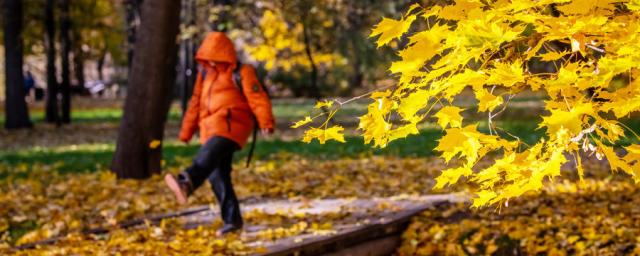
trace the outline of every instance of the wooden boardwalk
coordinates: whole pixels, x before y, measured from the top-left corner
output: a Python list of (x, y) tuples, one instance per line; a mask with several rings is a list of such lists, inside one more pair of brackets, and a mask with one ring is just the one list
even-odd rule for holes
[[(301, 202), (281, 200), (264, 202), (243, 206), (243, 212), (258, 211), (268, 214), (276, 214), (281, 211), (295, 214), (320, 215), (348, 212), (348, 217), (341, 219), (339, 223), (333, 223), (333, 232), (324, 234), (305, 233), (272, 241), (261, 241), (248, 244), (249, 246), (266, 248), (266, 252), (257, 255), (318, 255), (325, 254), (346, 255), (387, 255), (396, 248), (400, 240), (400, 236), (410, 221), (411, 217), (425, 210), (440, 204), (463, 202), (468, 199), (458, 194), (446, 194), (442, 195), (430, 195), (415, 197), (401, 197), (362, 199), (326, 199)], [(212, 223), (219, 216), (216, 210), (207, 210), (179, 218), (188, 227), (195, 227)], [(247, 226), (242, 235), (246, 237), (253, 237), (265, 227), (258, 226)]]
[[(320, 199), (303, 201), (277, 200), (242, 205), (242, 211), (246, 213), (253, 212), (259, 212), (268, 216), (286, 213), (294, 215), (319, 216), (337, 214), (346, 216), (332, 223), (331, 232), (302, 232), (296, 235), (266, 241), (259, 238), (259, 233), (269, 228), (261, 225), (247, 225), (241, 235), (242, 240), (249, 241), (246, 245), (260, 250), (259, 256), (284, 255), (390, 255), (400, 243), (400, 236), (409, 223), (412, 216), (441, 204), (463, 202), (468, 201), (466, 197), (459, 194), (443, 194), (439, 195), (410, 196), (363, 199)], [(209, 225), (219, 218), (218, 210), (207, 206), (200, 206), (177, 212), (173, 212), (119, 223), (119, 228), (143, 228), (149, 223), (158, 223), (162, 220), (172, 218), (176, 220), (187, 228), (196, 228), (202, 225)], [(54, 243), (61, 238), (57, 237), (30, 244), (23, 245), (18, 249), (32, 248), (38, 245)], [(87, 230), (85, 233), (97, 234), (110, 232), (108, 228)]]

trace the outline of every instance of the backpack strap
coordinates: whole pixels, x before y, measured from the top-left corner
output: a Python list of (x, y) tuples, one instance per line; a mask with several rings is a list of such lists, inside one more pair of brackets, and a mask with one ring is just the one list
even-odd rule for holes
[[(249, 167), (255, 149), (257, 138), (257, 136), (259, 128), (257, 119), (255, 115), (254, 115), (252, 111), (251, 114), (253, 118), (254, 124), (254, 128), (252, 134), (252, 140), (247, 157), (246, 163), (246, 167)], [(232, 76), (235, 84), (239, 89), (242, 95), (247, 99), (243, 89), (242, 82), (241, 69), (243, 64), (240, 62), (238, 62), (236, 67), (233, 72)]]
[(237, 65), (233, 71), (232, 76), (232, 78), (235, 84), (239, 89), (241, 92), (243, 96), (245, 96), (244, 93), (242, 83), (241, 69), (243, 65), (242, 63), (238, 61), (237, 64)]
[(204, 82), (207, 74), (207, 69), (205, 68), (201, 68), (200, 72), (201, 78), (201, 82)]

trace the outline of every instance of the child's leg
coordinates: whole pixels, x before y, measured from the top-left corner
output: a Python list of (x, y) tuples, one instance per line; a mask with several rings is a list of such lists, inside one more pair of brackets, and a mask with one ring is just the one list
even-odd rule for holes
[[(198, 153), (191, 166), (187, 168), (180, 178), (183, 179), (187, 178), (193, 188), (190, 189), (194, 190), (201, 186), (204, 182), (211, 174), (215, 170), (220, 158), (224, 153), (227, 142), (228, 139), (216, 136), (210, 139), (200, 148)], [(186, 173), (186, 177), (181, 177)]]
[(225, 146), (225, 151), (221, 153), (218, 163), (213, 173), (209, 177), (209, 181), (216, 197), (220, 205), (221, 211), (222, 219), (225, 224), (231, 224), (238, 227), (242, 226), (242, 219), (239, 205), (231, 180), (231, 174), (232, 168), (231, 164), (234, 151), (238, 149), (238, 147), (236, 143), (228, 139), (228, 142)]

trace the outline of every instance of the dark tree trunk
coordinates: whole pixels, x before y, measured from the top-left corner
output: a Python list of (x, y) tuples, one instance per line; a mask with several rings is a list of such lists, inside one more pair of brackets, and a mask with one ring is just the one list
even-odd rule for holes
[[(186, 112), (188, 102), (190, 99), (197, 74), (197, 64), (195, 60), (196, 45), (194, 38), (190, 38), (183, 41), (181, 45), (181, 51), (182, 71), (180, 96), (181, 100), (181, 106), (183, 114)], [(196, 0), (183, 0), (182, 13), (183, 24), (196, 25)]]
[[(318, 85), (318, 70), (316, 65), (311, 47), (311, 41), (309, 33), (306, 22), (302, 22), (303, 26), (303, 37), (305, 46), (305, 50), (307, 58), (310, 63), (311, 67), (310, 74), (310, 91), (309, 89), (310, 96), (317, 100), (321, 98), (320, 91)], [(303, 11), (304, 15), (307, 15), (306, 11)], [(306, 19), (304, 16), (302, 20)]]
[(107, 53), (107, 49), (106, 48), (102, 50), (99, 57), (97, 61), (96, 70), (98, 74), (98, 77), (100, 81), (104, 82), (104, 75), (103, 71)]
[(165, 123), (170, 104), (170, 98), (175, 76), (175, 68), (177, 53), (176, 38), (178, 34), (180, 18), (180, 1), (172, 0), (154, 0), (152, 1), (144, 1), (141, 7), (141, 23), (138, 31), (139, 35), (136, 40), (130, 79), (124, 109), (124, 115), (121, 122), (116, 149), (112, 164), (112, 171), (116, 173), (119, 178), (132, 178), (141, 179), (150, 177), (150, 175), (161, 171), (162, 147), (151, 147), (150, 143), (157, 140), (162, 141)]
[(80, 43), (81, 41), (81, 36), (79, 31), (74, 31), (74, 35), (73, 39), (75, 43), (74, 46), (74, 54), (73, 52), (74, 60), (73, 58), (74, 64), (74, 74), (78, 84), (79, 88), (84, 88), (85, 82), (85, 75), (84, 71), (85, 57)]
[(357, 37), (354, 36), (350, 41), (351, 41), (352, 49), (352, 66), (353, 72), (351, 80), (351, 84), (349, 88), (351, 92), (354, 88), (358, 88), (362, 86), (364, 79), (364, 74), (361, 66), (362, 64), (361, 56), (360, 55), (360, 51), (358, 50), (358, 46)]
[(47, 0), (45, 8), (45, 19), (44, 21), (46, 29), (45, 37), (46, 57), (46, 81), (47, 85), (46, 108), (46, 114), (45, 118), (46, 122), (60, 124), (58, 104), (58, 89), (56, 65), (55, 63), (56, 59), (55, 38), (55, 19), (54, 14), (55, 0)]
[(32, 127), (25, 99), (25, 92), (23, 76), (23, 53), (22, 26), (22, 0), (4, 0), (4, 38), (5, 54), (6, 90), (5, 113), (6, 117), (5, 124), (5, 129), (15, 129)]
[(353, 3), (348, 5), (348, 15), (347, 19), (348, 29), (346, 30), (348, 35), (348, 39), (351, 46), (351, 54), (353, 74), (352, 73), (351, 84), (348, 92), (350, 95), (354, 88), (357, 88), (362, 86), (364, 79), (364, 75), (362, 67), (362, 58), (363, 56), (360, 50), (361, 46), (359, 43), (360, 38), (359, 36), (363, 21), (365, 19), (364, 12), (358, 12), (356, 7)]
[(126, 12), (126, 19), (127, 25), (126, 23), (127, 35), (127, 52), (129, 71), (133, 62), (134, 44), (135, 46), (136, 33), (140, 23), (140, 8), (142, 0), (126, 0), (125, 4)]
[(66, 124), (71, 123), (71, 110), (70, 65), (70, 54), (71, 48), (70, 33), (71, 23), (69, 9), (69, 0), (59, 0), (61, 13), (60, 28), (60, 39), (61, 51), (62, 79), (60, 88), (62, 97), (61, 108), (62, 112), (61, 121)]

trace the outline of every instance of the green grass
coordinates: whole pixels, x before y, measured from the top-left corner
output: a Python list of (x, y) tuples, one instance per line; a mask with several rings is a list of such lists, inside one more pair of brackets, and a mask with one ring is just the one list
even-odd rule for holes
[[(281, 154), (293, 154), (308, 158), (323, 159), (333, 159), (345, 157), (364, 157), (374, 155), (386, 155), (402, 157), (420, 157), (431, 156), (435, 154), (433, 150), (437, 144), (437, 140), (444, 134), (440, 129), (429, 128), (422, 130), (420, 134), (397, 140), (390, 143), (384, 148), (380, 149), (365, 145), (362, 137), (346, 137), (346, 143), (330, 141), (323, 145), (315, 141), (308, 144), (297, 140), (293, 141), (273, 140), (258, 140), (253, 160), (262, 160), (269, 159)], [(6, 177), (8, 173), (17, 170), (27, 171), (31, 168), (39, 168), (44, 165), (54, 171), (62, 173), (90, 171), (105, 169), (109, 167), (114, 150), (114, 144), (88, 144), (77, 146), (69, 146), (54, 148), (39, 148), (14, 152), (0, 152), (0, 165), (5, 167), (0, 169), (0, 178)], [(163, 157), (166, 167), (182, 167), (188, 164), (197, 152), (199, 145), (195, 144), (189, 145), (168, 142), (163, 147)], [(544, 131), (535, 129), (537, 124), (533, 122), (503, 122), (498, 125), (529, 144), (533, 144), (544, 135)], [(248, 150), (248, 146), (235, 155), (235, 160), (244, 163)], [(634, 130), (640, 130), (640, 120), (632, 120), (625, 123)], [(638, 140), (629, 138), (620, 142), (620, 145), (625, 145)], [(487, 133), (486, 125), (481, 123), (480, 130)]]
[[(89, 109), (73, 110), (71, 114), (72, 116), (72, 122), (77, 123), (114, 123), (119, 122), (122, 116), (122, 110), (115, 108), (102, 108), (98, 109)], [(36, 123), (40, 123), (44, 122), (45, 118), (45, 111), (31, 111), (30, 116), (31, 120)], [(172, 109), (169, 113), (169, 120), (181, 120), (181, 111), (178, 109)], [(5, 117), (4, 114), (0, 114), (0, 124), (4, 124)]]
[[(433, 150), (437, 144), (437, 140), (443, 135), (441, 129), (423, 129), (420, 134), (391, 142), (387, 147), (380, 149), (373, 148), (369, 145), (365, 145), (362, 137), (346, 137), (346, 143), (330, 141), (323, 145), (315, 141), (308, 144), (297, 140), (293, 141), (273, 140), (258, 140), (254, 154), (254, 159), (267, 159), (280, 154), (294, 154), (309, 158), (332, 159), (344, 157), (360, 157), (374, 155), (389, 155), (403, 157), (415, 157), (430, 156), (434, 154)], [(18, 167), (22, 169), (37, 168), (41, 165), (45, 165), (55, 171), (63, 173), (85, 171), (93, 171), (108, 168), (115, 148), (114, 144), (88, 144), (90, 145), (70, 146), (55, 148), (41, 148), (12, 152), (0, 152), (0, 164), (11, 167)], [(186, 145), (175, 143), (166, 143), (163, 149), (163, 158), (167, 167), (184, 166), (189, 160), (194, 157), (198, 149), (199, 145)], [(506, 123), (501, 126), (530, 143), (534, 141), (543, 133), (539, 131), (529, 135), (521, 131), (533, 131), (533, 123), (528, 124), (518, 123)], [(248, 151), (248, 146), (236, 154), (236, 161), (244, 162)], [(3, 172), (0, 168), (0, 178), (8, 175), (9, 168)]]
[[(72, 122), (77, 123), (118, 123), (122, 117), (122, 109), (118, 108), (97, 108), (95, 109), (84, 109), (72, 110)], [(278, 119), (290, 121), (301, 119), (313, 113), (315, 113), (313, 107), (315, 103), (311, 100), (297, 102), (279, 101), (274, 101), (273, 111)], [(363, 104), (354, 103), (346, 106), (338, 113), (338, 116), (358, 116), (365, 112), (366, 106)], [(38, 123), (44, 122), (46, 113), (42, 110), (35, 111), (30, 111), (30, 117), (33, 122)], [(170, 111), (168, 117), (169, 121), (177, 121), (181, 120), (182, 112), (179, 107), (173, 107)], [(0, 124), (4, 124), (5, 118), (4, 113), (0, 113)]]

